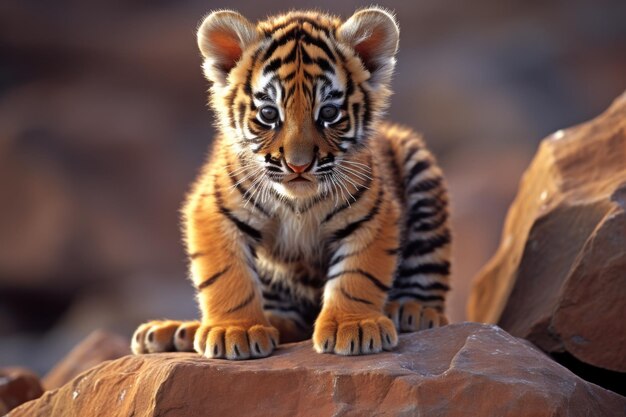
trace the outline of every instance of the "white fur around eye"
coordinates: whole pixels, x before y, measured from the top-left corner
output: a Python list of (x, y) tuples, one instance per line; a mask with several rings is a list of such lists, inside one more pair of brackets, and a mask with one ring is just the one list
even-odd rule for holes
[[(270, 123), (265, 122), (260, 115), (260, 112), (257, 112), (256, 117), (255, 117), (258, 121), (264, 125), (273, 128), (271, 129), (276, 129), (277, 125), (278, 127), (278, 122)], [(280, 120), (280, 117), (279, 118)]]

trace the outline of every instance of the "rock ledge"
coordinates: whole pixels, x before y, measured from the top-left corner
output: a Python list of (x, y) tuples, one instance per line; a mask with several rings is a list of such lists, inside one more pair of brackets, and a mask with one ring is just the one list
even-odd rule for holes
[(179, 353), (130, 356), (104, 363), (82, 374), (66, 385), (14, 410), (8, 416), (136, 416), (301, 416), (426, 415), (449, 416), (553, 416), (622, 415), (626, 409), (626, 398), (584, 381), (550, 359), (529, 344), (513, 337), (496, 326), (471, 323), (463, 323), (401, 336), (399, 348), (393, 352), (361, 357), (341, 357), (314, 353), (309, 342), (281, 346), (274, 356), (262, 360), (233, 362), (204, 359), (194, 354)]

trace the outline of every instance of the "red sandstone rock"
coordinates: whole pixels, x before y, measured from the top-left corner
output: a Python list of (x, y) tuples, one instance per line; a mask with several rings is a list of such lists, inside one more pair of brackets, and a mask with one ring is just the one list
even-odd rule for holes
[(553, 361), (524, 341), (520, 341), (495, 326), (463, 323), (401, 336), (398, 350), (370, 356), (346, 357), (314, 354), (310, 342), (281, 346), (274, 356), (261, 360), (234, 362), (205, 359), (190, 353), (176, 353), (129, 356), (103, 364), (86, 372), (58, 390), (46, 393), (43, 397), (11, 412), (10, 417), (133, 416), (327, 416), (414, 415), (437, 416), (533, 416), (621, 416), (626, 409), (626, 398), (584, 381)]
[(0, 415), (4, 415), (14, 408), (27, 401), (40, 397), (43, 392), (38, 376), (31, 371), (21, 368), (8, 368), (0, 369)]
[(626, 94), (619, 97), (606, 112), (590, 122), (556, 133), (543, 141), (535, 158), (523, 177), (518, 194), (508, 213), (500, 246), (496, 254), (477, 276), (468, 305), (468, 316), (471, 320), (496, 323), (515, 336), (526, 338), (548, 352), (568, 352), (587, 364), (615, 371), (626, 372), (626, 198)]
[(127, 339), (115, 334), (110, 333), (102, 330), (98, 330), (93, 332), (86, 338), (69, 352), (67, 356), (60, 361), (44, 378), (43, 382), (46, 389), (56, 389), (68, 382), (81, 373), (107, 360), (117, 359), (130, 353), (129, 343)]

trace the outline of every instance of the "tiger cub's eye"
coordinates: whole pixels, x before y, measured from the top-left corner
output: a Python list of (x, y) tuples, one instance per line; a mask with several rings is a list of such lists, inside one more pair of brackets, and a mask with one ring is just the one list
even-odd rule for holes
[(319, 114), (319, 118), (321, 121), (328, 122), (333, 122), (336, 118), (339, 112), (339, 108), (333, 105), (325, 105), (320, 109)]
[(271, 124), (277, 121), (279, 115), (278, 111), (275, 107), (271, 106), (265, 106), (260, 109), (260, 117), (262, 122), (269, 124)]

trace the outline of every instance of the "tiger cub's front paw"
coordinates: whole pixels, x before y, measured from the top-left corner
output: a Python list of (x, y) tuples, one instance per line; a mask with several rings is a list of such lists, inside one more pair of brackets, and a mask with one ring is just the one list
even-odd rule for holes
[(397, 345), (398, 339), (396, 329), (390, 319), (381, 314), (374, 314), (363, 317), (332, 315), (322, 313), (316, 322), (313, 337), (314, 348), (319, 353), (334, 353), (342, 355), (355, 355), (377, 353), (383, 350), (391, 350)]
[(398, 330), (402, 332), (410, 332), (443, 326), (449, 323), (446, 316), (435, 309), (431, 307), (424, 306), (417, 302), (413, 301), (407, 301), (401, 302), (397, 301), (387, 302), (385, 309), (386, 314), (393, 322)]
[(193, 351), (193, 345), (194, 335), (200, 323), (196, 321), (190, 321), (186, 322), (182, 321), (166, 320), (162, 321), (150, 321), (139, 326), (132, 337), (131, 345), (131, 349), (134, 354), (139, 354), (178, 351), (180, 352)]
[(240, 360), (252, 358), (260, 358), (269, 356), (278, 345), (279, 337), (279, 331), (274, 327), (260, 324), (250, 325), (212, 325), (202, 324), (195, 333), (194, 348), (196, 352), (208, 358), (223, 358), (233, 360)]

